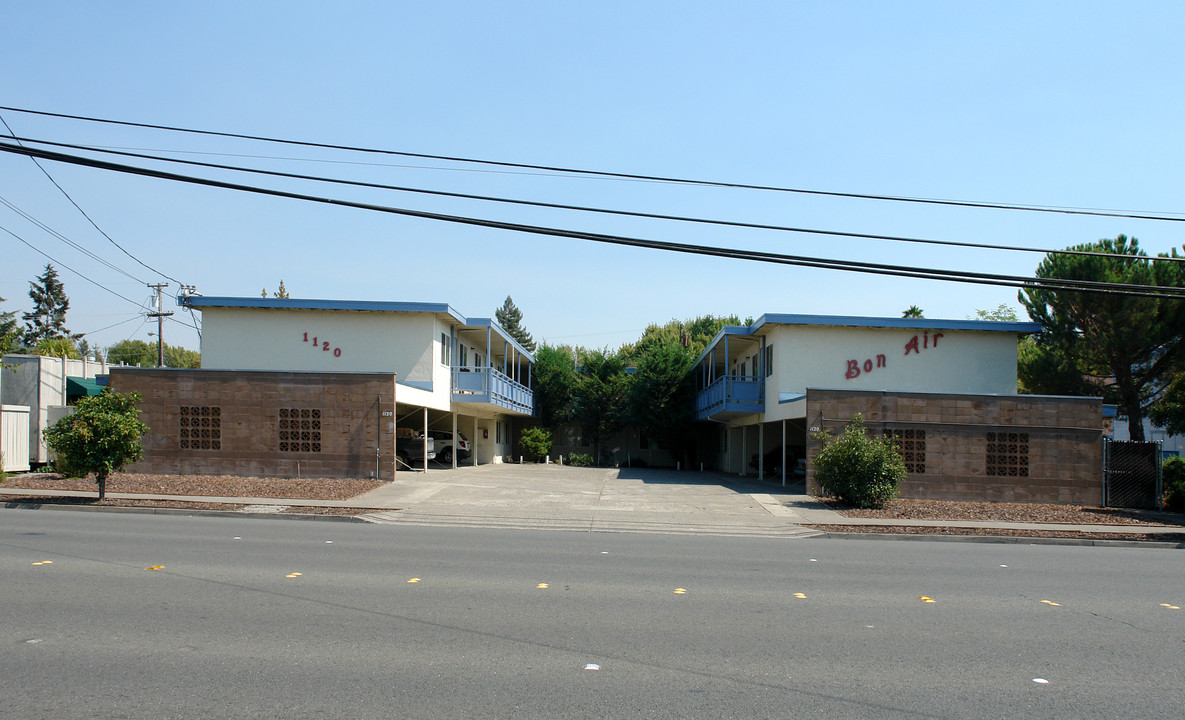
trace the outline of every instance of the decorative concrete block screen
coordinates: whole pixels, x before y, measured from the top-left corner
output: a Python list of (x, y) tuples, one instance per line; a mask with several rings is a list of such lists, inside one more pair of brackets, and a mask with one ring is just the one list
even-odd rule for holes
[[(1021, 395), (976, 395), (807, 389), (806, 423), (838, 435), (857, 412), (862, 415), (869, 431), (893, 437), (905, 459), (909, 475), (901, 487), (902, 498), (1102, 505), (1102, 399)], [(813, 459), (821, 447), (817, 439), (807, 437), (808, 492), (818, 491), (813, 476)]]

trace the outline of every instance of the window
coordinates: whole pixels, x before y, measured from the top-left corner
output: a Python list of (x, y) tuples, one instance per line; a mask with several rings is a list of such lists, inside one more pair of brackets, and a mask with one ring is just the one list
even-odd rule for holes
[(1027, 433), (1013, 433), (989, 432), (986, 436), (986, 446), (985, 469), (987, 476), (1027, 477), (1029, 473), (1029, 437)]
[(475, 353), (474, 366), (475, 368), (479, 368), (483, 367), (483, 357), (481, 353)]
[(278, 425), (278, 450), (283, 452), (321, 453), (321, 409), (311, 409), (281, 408), (279, 412)]
[(468, 366), (468, 350), (467, 346), (463, 345), (459, 345), (459, 366), (464, 367)]
[(179, 448), (185, 450), (221, 450), (220, 406), (181, 406), (179, 422)]
[(740, 377), (745, 377), (747, 373), (747, 366), (746, 362), (741, 362), (739, 366), (739, 370), (738, 375)]
[(441, 364), (448, 366), (451, 362), (451, 358), (449, 338), (448, 333), (441, 333), (441, 351), (440, 360)]
[(496, 421), (496, 443), (500, 444), (504, 442), (504, 421)]
[(884, 429), (884, 435), (892, 440), (903, 457), (907, 472), (920, 474), (926, 472), (926, 443), (925, 430), (896, 430)]
[(765, 347), (765, 377), (771, 377), (773, 373), (773, 348), (772, 344)]

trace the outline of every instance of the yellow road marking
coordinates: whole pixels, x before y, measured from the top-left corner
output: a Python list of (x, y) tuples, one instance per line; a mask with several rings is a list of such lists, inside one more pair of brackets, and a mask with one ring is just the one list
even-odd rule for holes
[(1056, 607), (1061, 605), (1059, 603), (1053, 602), (1049, 600), (1042, 600), (1041, 603)]
[(413, 577), (406, 582), (409, 583), (417, 583), (421, 581), (421, 579), (417, 577)]
[(1169, 609), (1176, 610), (1180, 610), (1180, 608), (1181, 607), (1166, 603), (1161, 603), (1160, 606)]
[(154, 571), (164, 569), (164, 565), (156, 565), (144, 569), (147, 569), (145, 570)]
[(807, 596), (803, 593), (799, 592), (798, 593), (794, 593), (794, 597), (798, 598), (799, 599), (805, 599), (806, 597)]
[(302, 576), (302, 573), (298, 572), (295, 572), (290, 574), (286, 575), (286, 578), (294, 578)]
[(926, 596), (919, 596), (918, 599), (921, 600), (926, 603), (936, 603), (936, 601)]
[(686, 594), (687, 590), (683, 588), (677, 588), (674, 590), (674, 594)]
[(548, 589), (548, 586), (549, 587), (547, 583), (538, 583), (537, 585), (537, 589)]

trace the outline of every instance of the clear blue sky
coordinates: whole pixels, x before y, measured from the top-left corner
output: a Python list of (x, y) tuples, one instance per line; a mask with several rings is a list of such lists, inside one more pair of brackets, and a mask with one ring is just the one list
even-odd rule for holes
[[(6, 8), (0, 31), (4, 106), (389, 149), (624, 172), (864, 193), (1184, 213), (1185, 7), (1180, 2), (850, 3), (711, 3), (683, 2), (230, 3), (19, 3)], [(107, 233), (142, 261), (211, 295), (254, 295), (283, 281), (294, 297), (447, 302), (467, 316), (490, 316), (509, 293), (537, 340), (613, 347), (636, 338), (648, 323), (705, 314), (819, 313), (897, 316), (914, 303), (932, 317), (961, 318), (1004, 302), (1018, 308), (1014, 290), (691, 257), (460, 226), (187, 186), (47, 163), (50, 173)], [(941, 239), (1058, 248), (1126, 232), (1151, 253), (1182, 246), (1185, 224), (937, 207), (599, 179), (550, 177), (395, 158), (377, 158), (90, 125), (4, 112), (16, 134), (59, 141), (168, 151), (281, 156), (295, 161), (189, 154), (185, 157), (445, 190), (682, 215)], [(291, 182), (246, 180), (367, 202), (639, 237), (821, 256), (1030, 275), (1042, 256), (816, 237), (559, 212)], [(0, 154), (0, 196), (135, 277), (118, 274), (0, 206), (0, 223), (54, 258), (138, 303), (158, 279), (96, 233), (27, 158)], [(150, 339), (139, 308), (60, 268), (71, 302), (67, 326), (102, 347), (128, 337)], [(46, 258), (0, 232), (0, 292), (5, 310), (28, 310), (28, 281), (42, 271)], [(171, 322), (165, 341), (197, 348), (196, 333)]]

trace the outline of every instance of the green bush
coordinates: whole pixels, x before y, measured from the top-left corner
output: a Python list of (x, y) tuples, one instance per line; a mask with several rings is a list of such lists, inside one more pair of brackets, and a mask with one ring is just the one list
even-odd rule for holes
[(1162, 467), (1162, 486), (1164, 490), (1164, 509), (1174, 512), (1185, 512), (1185, 458), (1173, 457), (1164, 461)]
[(525, 452), (538, 460), (549, 454), (553, 440), (551, 432), (540, 426), (525, 428), (520, 435), (520, 445)]
[(566, 464), (577, 467), (587, 467), (593, 465), (593, 458), (591, 454), (573, 453), (566, 460)]
[(814, 460), (814, 473), (816, 481), (826, 493), (852, 506), (862, 508), (879, 508), (898, 494), (898, 484), (907, 476), (904, 461), (892, 440), (886, 437), (870, 438), (866, 435), (862, 415), (856, 414), (842, 435), (835, 439), (821, 433), (820, 437), (824, 446)]
[(48, 447), (55, 453), (54, 467), (67, 477), (85, 477), (91, 473), (96, 475), (100, 500), (105, 498), (107, 476), (143, 456), (142, 436), (150, 428), (139, 420), (139, 393), (133, 392), (122, 394), (107, 388), (100, 395), (84, 397), (78, 400), (73, 413), (62, 418), (43, 433)]

